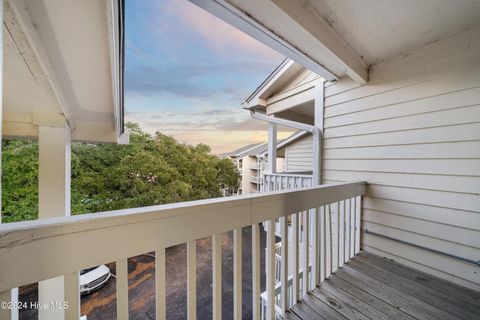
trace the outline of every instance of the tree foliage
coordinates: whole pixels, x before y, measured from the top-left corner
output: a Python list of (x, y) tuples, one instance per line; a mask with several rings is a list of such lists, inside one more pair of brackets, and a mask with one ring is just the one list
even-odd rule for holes
[[(179, 143), (171, 137), (158, 133), (152, 136), (142, 131), (137, 124), (127, 124), (131, 132), (129, 145), (106, 145), (73, 143), (72, 148), (72, 214), (79, 214), (202, 199), (222, 196), (222, 188), (231, 188), (235, 189), (239, 187), (239, 173), (229, 159), (221, 159), (211, 154), (209, 146), (201, 144), (194, 146)], [(2, 214), (4, 223), (38, 218), (38, 143), (29, 141), (11, 140), (3, 142)]]

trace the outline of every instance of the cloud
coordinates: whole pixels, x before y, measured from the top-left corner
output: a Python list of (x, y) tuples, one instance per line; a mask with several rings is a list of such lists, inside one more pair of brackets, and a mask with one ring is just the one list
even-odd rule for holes
[[(249, 83), (244, 83), (240, 81), (235, 81), (236, 77), (248, 76), (248, 74), (254, 74), (261, 70), (267, 70), (271, 69), (271, 65), (260, 61), (245, 61), (241, 63), (215, 61), (186, 61), (181, 64), (139, 66), (126, 68), (125, 79), (126, 92), (128, 95), (145, 96), (166, 95), (171, 96), (203, 98), (229, 94), (231, 98), (237, 100), (241, 99), (239, 95), (246, 96), (248, 92), (245, 86), (253, 86)], [(225, 79), (232, 79), (229, 81), (221, 81)]]
[[(163, 0), (161, 1), (128, 1), (126, 13), (126, 46), (125, 91), (126, 121), (138, 122), (143, 129), (152, 134), (158, 131), (173, 136), (179, 141), (192, 144), (205, 143), (211, 146), (214, 152), (223, 152), (248, 144), (265, 141), (267, 136), (267, 124), (249, 118), (248, 112), (240, 108), (240, 104), (284, 58), (279, 54), (245, 34), (199, 8), (186, 0)], [(279, 136), (287, 135), (292, 131), (281, 127)]]
[(191, 28), (198, 36), (202, 38), (204, 44), (214, 51), (221, 54), (227, 55), (231, 54), (232, 50), (252, 53), (259, 58), (263, 58), (268, 60), (279, 59), (280, 55), (278, 53), (244, 33), (193, 4), (187, 1), (176, 0), (170, 2), (166, 7), (169, 13), (175, 15), (183, 22), (184, 26)]
[[(157, 112), (130, 112), (125, 115), (127, 121), (136, 122), (146, 131), (151, 134), (159, 132), (172, 136), (182, 143), (195, 144), (202, 143), (210, 145), (215, 153), (226, 152), (245, 145), (258, 142), (263, 142), (267, 140), (267, 124), (262, 121), (251, 119), (246, 111), (242, 110), (232, 110), (228, 112), (223, 109), (213, 109), (200, 112), (159, 113)], [(283, 138), (294, 132), (291, 128), (279, 127), (279, 138)]]
[[(268, 127), (267, 123), (255, 119), (251, 119), (246, 111), (240, 109), (236, 110), (215, 109), (213, 110), (207, 110), (203, 112), (180, 112), (176, 113), (170, 112), (166, 113), (156, 112), (127, 112), (125, 115), (127, 121), (137, 122), (142, 125), (148, 132), (153, 133), (157, 131), (163, 132), (186, 131), (266, 131)], [(279, 126), (279, 131), (289, 132), (293, 129)]]
[(237, 101), (247, 95), (283, 58), (276, 52), (186, 0), (163, 0), (156, 2), (132, 2), (127, 9), (126, 64), (125, 73), (125, 87), (127, 95), (141, 97), (166, 96), (177, 97), (210, 98), (229, 94)]

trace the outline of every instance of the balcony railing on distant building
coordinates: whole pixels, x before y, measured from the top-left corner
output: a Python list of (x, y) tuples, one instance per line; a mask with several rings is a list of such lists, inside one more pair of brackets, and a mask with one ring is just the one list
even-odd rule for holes
[(260, 184), (262, 182), (262, 178), (259, 176), (252, 176), (250, 179), (251, 182), (253, 183)]
[(265, 192), (273, 191), (294, 189), (299, 188), (308, 187), (312, 186), (313, 182), (313, 177), (311, 174), (303, 173), (290, 173), (286, 172), (284, 173), (264, 173), (262, 181), (262, 191)]

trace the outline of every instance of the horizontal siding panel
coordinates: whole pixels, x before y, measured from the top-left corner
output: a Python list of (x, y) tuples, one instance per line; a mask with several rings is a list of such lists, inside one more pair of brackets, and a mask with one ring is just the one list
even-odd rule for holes
[[(447, 44), (443, 44), (444, 49), (430, 48), (431, 52), (426, 50), (419, 55), (403, 57), (386, 62), (372, 67), (369, 74), (369, 81), (368, 85), (363, 85), (356, 84), (352, 79), (345, 79), (329, 85), (326, 90), (326, 98), (334, 97), (328, 100), (330, 104), (337, 104), (351, 100), (390, 91), (408, 86), (416, 85), (430, 81), (437, 78), (459, 73), (469, 69), (479, 61), (480, 57), (480, 33), (478, 29), (474, 34), (467, 35), (461, 39), (459, 38), (456, 45)], [(338, 95), (347, 91), (350, 91), (348, 95)], [(407, 64), (410, 59), (416, 60), (413, 63)], [(433, 56), (439, 57), (435, 60)]]
[(470, 141), (424, 144), (408, 145), (380, 146), (355, 148), (329, 149), (324, 150), (324, 159), (446, 159), (450, 158), (459, 159), (480, 159), (480, 140), (478, 141)]
[(311, 153), (312, 145), (312, 140), (309, 141), (291, 145), (286, 147), (286, 151), (287, 150), (290, 152), (294, 152), (300, 149), (301, 150), (309, 150)]
[(469, 106), (479, 104), (480, 98), (480, 87), (449, 93), (423, 99), (406, 102), (357, 112), (348, 114), (325, 118), (325, 128), (329, 128), (346, 124), (360, 123), (378, 120), (396, 118), (402, 116), (412, 115), (450, 109), (454, 107), (465, 106)]
[(407, 202), (366, 197), (363, 201), (363, 208), (373, 210), (385, 212), (425, 220), (433, 221), (454, 226), (476, 230), (480, 230), (480, 212), (475, 212), (445, 208)]
[(325, 117), (330, 117), (379, 107), (387, 105), (391, 105), (409, 101), (416, 100), (465, 89), (477, 87), (480, 85), (480, 68), (478, 66), (468, 66), (459, 72), (446, 76), (433, 79), (429, 81), (418, 83), (413, 83), (409, 85), (396, 88), (388, 83), (384, 83), (377, 85), (363, 86), (344, 95), (337, 95), (333, 97), (325, 99)]
[(313, 165), (312, 136), (308, 135), (299, 140), (298, 140), (285, 147), (286, 170), (290, 172), (295, 171), (312, 171)]
[(292, 155), (302, 155), (306, 153), (308, 154), (312, 154), (312, 146), (300, 146), (300, 147), (293, 150), (291, 149), (289, 149), (289, 154)]
[(287, 168), (287, 172), (299, 172), (308, 171), (312, 171), (312, 166), (306, 165), (293, 165)]
[[(363, 227), (375, 232), (431, 248), (477, 260), (480, 254), (480, 27), (404, 56), (373, 67), (370, 71), (368, 84), (359, 86), (343, 78), (326, 88), (325, 109), (325, 129), (323, 143), (322, 181), (326, 183), (363, 180), (369, 182), (363, 204)], [(480, 290), (480, 274), (478, 266), (452, 259), (442, 255), (368, 234), (361, 238), (364, 249), (390, 258), (465, 286)]]
[(324, 149), (335, 148), (378, 146), (417, 144), (447, 142), (470, 141), (479, 140), (480, 122), (478, 123), (464, 124), (432, 128), (424, 128), (405, 131), (389, 132), (381, 132), (373, 134), (367, 134), (342, 137), (332, 137), (324, 139)]
[(444, 126), (469, 123), (480, 122), (480, 105), (465, 107), (434, 112), (425, 114), (401, 117), (392, 119), (368, 122), (369, 123), (351, 124), (347, 124), (344, 126), (332, 128), (325, 130), (325, 137), (338, 137), (362, 134), (366, 134), (409, 130), (423, 128)]
[[(425, 250), (390, 240), (381, 238), (367, 233), (363, 236), (364, 247), (367, 251), (394, 259), (401, 263), (412, 266), (412, 263), (405, 263), (407, 260), (416, 264), (436, 270), (441, 272), (435, 274), (447, 280), (472, 288), (476, 290), (480, 290), (480, 275), (478, 271), (478, 267), (471, 264), (450, 258)], [(427, 272), (432, 273), (432, 270), (416, 267), (416, 268)], [(400, 256), (403, 260), (397, 260)], [(377, 250), (376, 252), (371, 249)]]
[(347, 76), (348, 77), (341, 78), (341, 80), (336, 82), (325, 82), (325, 98), (331, 97), (335, 95), (343, 93), (347, 91), (361, 87), (362, 85), (357, 82), (353, 80)]
[(430, 75), (428, 76), (437, 75), (436, 71), (445, 73), (450, 67), (475, 65), (479, 60), (472, 61), (468, 59), (472, 54), (478, 55), (480, 51), (480, 28), (477, 27), (467, 32), (455, 36), (455, 37), (438, 42), (431, 45), (410, 55), (400, 57), (379, 64), (371, 68), (369, 80), (373, 82), (378, 82), (388, 80), (399, 77), (404, 78), (412, 78), (417, 74)]
[[(423, 174), (446, 175), (474, 176), (476, 177), (480, 176), (480, 159), (385, 159), (379, 160), (361, 159), (345, 160), (325, 160), (323, 165), (326, 170), (337, 170), (360, 171), (376, 172), (395, 173), (414, 173)], [(479, 184), (480, 187), (480, 179)]]
[(364, 228), (369, 231), (373, 232), (394, 238), (399, 239), (418, 245), (432, 249), (463, 257), (468, 259), (475, 260), (480, 256), (480, 249), (474, 248), (453, 242), (443, 240), (414, 232), (410, 232), (401, 228), (391, 227), (375, 223), (376, 222), (363, 221)]
[(306, 155), (293, 154), (289, 154), (289, 159), (292, 160), (296, 160), (300, 161), (311, 162), (312, 160), (312, 155), (310, 154), (311, 155), (306, 154)]
[[(421, 234), (438, 239), (442, 239), (466, 246), (476, 248), (476, 252), (480, 257), (480, 231), (476, 230), (461, 228), (449, 225), (398, 215), (375, 211), (368, 209), (363, 209), (363, 220), (390, 227)], [(408, 241), (410, 240), (406, 237), (402, 237), (403, 240)], [(433, 248), (439, 250), (441, 248)]]
[[(443, 77), (456, 75), (472, 69), (472, 65), (478, 62), (480, 58), (480, 52), (470, 52), (460, 59), (457, 57), (448, 57), (440, 61), (436, 61), (426, 64), (421, 68), (417, 67), (404, 69), (395, 71), (387, 75), (382, 75), (377, 68), (370, 71), (370, 80), (368, 85), (359, 85), (355, 87), (340, 86), (343, 79), (327, 89), (326, 102), (328, 107), (334, 107), (346, 102), (352, 101), (358, 99), (404, 88), (417, 86)], [(338, 90), (334, 86), (339, 86)]]
[[(340, 171), (328, 170), (323, 170), (323, 177), (328, 180), (349, 181), (366, 181), (370, 184), (375, 184), (389, 186), (396, 186), (408, 188), (422, 189), (443, 191), (473, 194), (479, 189), (480, 182), (480, 178), (476, 177), (457, 176), (435, 175), (404, 174), (400, 173), (369, 172), (363, 171), (350, 171), (344, 170)], [(480, 202), (478, 208), (480, 208)]]
[(369, 197), (400, 201), (428, 205), (435, 207), (449, 208), (475, 212), (479, 212), (480, 204), (480, 195), (476, 194), (471, 194), (457, 193), (452, 196), (452, 192), (410, 188), (406, 188), (397, 186), (390, 186), (372, 184), (368, 185), (366, 195)]

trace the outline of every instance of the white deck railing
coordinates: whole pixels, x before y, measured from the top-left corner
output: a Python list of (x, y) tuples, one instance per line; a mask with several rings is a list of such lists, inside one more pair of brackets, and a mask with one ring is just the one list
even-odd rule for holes
[(302, 188), (312, 186), (313, 182), (313, 176), (311, 175), (290, 173), (266, 173), (263, 175), (262, 190), (266, 192), (282, 190)]
[[(300, 211), (306, 231), (311, 229), (307, 225), (313, 221), (313, 256), (304, 255), (304, 265), (312, 265), (311, 277), (305, 277), (302, 293), (298, 282), (300, 278), (298, 254), (293, 256), (296, 261), (292, 276), (292, 301), (296, 302), (305, 294), (329, 275), (333, 268), (332, 250), (339, 250), (340, 256), (347, 259), (360, 249), (360, 198), (365, 192), (365, 182), (335, 184), (246, 196), (221, 198), (84, 215), (5, 224), (0, 225), (0, 300), (8, 300), (10, 289), (63, 275), (65, 279), (65, 295), (70, 307), (65, 311), (67, 319), (78, 319), (80, 307), (78, 276), (79, 270), (116, 260), (117, 278), (117, 319), (128, 319), (128, 281), (127, 258), (155, 250), (156, 311), (158, 319), (165, 319), (165, 248), (187, 242), (188, 292), (187, 307), (189, 319), (196, 318), (196, 240), (212, 235), (213, 275), (213, 318), (220, 320), (222, 307), (221, 291), (221, 258), (220, 233), (234, 230), (234, 319), (241, 319), (242, 309), (242, 238), (241, 227), (252, 227), (253, 320), (260, 319), (260, 240), (259, 223), (266, 222), (268, 226), (266, 262), (267, 266), (267, 320), (275, 318), (275, 245), (275, 219), (280, 218), (282, 228), (282, 248), (288, 248), (287, 219), (291, 215), (293, 238), (298, 253), (299, 241)], [(340, 206), (345, 203), (343, 214), (337, 216), (342, 220), (337, 225), (343, 234), (337, 248), (331, 250), (331, 215), (327, 213), (331, 204)], [(281, 313), (289, 308), (286, 291), (280, 290)], [(282, 267), (281, 288), (287, 288), (288, 275), (286, 268)], [(302, 245), (308, 248), (311, 237), (305, 231)], [(282, 266), (288, 266), (287, 250), (282, 250)], [(1, 308), (0, 319), (9, 319), (9, 311)]]

